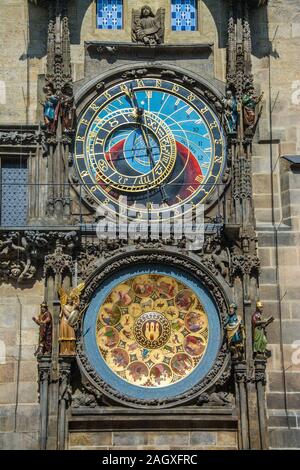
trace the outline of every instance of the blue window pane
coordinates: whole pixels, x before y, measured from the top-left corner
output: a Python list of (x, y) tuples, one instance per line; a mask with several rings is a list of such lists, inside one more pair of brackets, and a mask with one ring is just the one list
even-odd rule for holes
[(123, 9), (123, 0), (97, 0), (97, 29), (122, 29)]
[(171, 0), (171, 25), (173, 31), (195, 31), (197, 27), (197, 0)]
[(25, 161), (20, 162), (18, 161), (3, 161), (1, 171), (1, 226), (20, 226), (26, 224), (27, 216), (27, 192), (28, 188), (27, 183), (27, 165)]

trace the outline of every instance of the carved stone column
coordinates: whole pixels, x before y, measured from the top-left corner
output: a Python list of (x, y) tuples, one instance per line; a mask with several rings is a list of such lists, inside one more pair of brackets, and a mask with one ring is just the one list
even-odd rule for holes
[(57, 288), (65, 284), (69, 284), (65, 287), (70, 287), (73, 273), (74, 275), (74, 268), (72, 256), (65, 253), (62, 245), (58, 242), (56, 247), (54, 253), (45, 257), (44, 271), (46, 276), (51, 272), (54, 276), (54, 285), (53, 287), (54, 291), (52, 296), (53, 302), (53, 348), (52, 352), (53, 364), (52, 371), (57, 374), (58, 366), (58, 360), (59, 350), (58, 337), (60, 304), (58, 298)]
[(72, 395), (70, 383), (71, 369), (72, 363), (75, 358), (70, 356), (64, 356), (60, 357), (59, 366), (59, 400), (58, 423), (58, 450), (65, 450), (66, 426), (66, 412), (71, 400)]
[(46, 450), (47, 440), (48, 416), (48, 394), (50, 374), (51, 362), (51, 356), (43, 356), (38, 358), (38, 364), (39, 386), (40, 414), (40, 450)]
[(69, 233), (63, 233), (59, 234), (54, 252), (45, 257), (44, 265), (44, 269), (46, 288), (46, 299), (49, 305), (52, 304), (53, 332), (52, 360), (51, 375), (50, 397), (49, 404), (49, 418), (48, 441), (47, 448), (52, 450), (57, 448), (58, 438), (58, 422), (59, 418), (58, 413), (58, 406), (60, 393), (59, 388), (60, 388), (59, 361), (59, 324), (60, 302), (59, 303), (57, 288), (62, 285), (67, 289), (70, 287), (74, 270), (73, 258), (70, 254), (76, 238), (76, 231)]
[(234, 376), (236, 387), (236, 402), (238, 410), (239, 420), (239, 449), (246, 450), (250, 448), (249, 435), (248, 409), (247, 402), (247, 368), (245, 362), (235, 362), (234, 365)]
[(69, 174), (69, 170), (70, 148), (72, 144), (73, 128), (74, 101), (71, 69), (70, 36), (67, 4), (67, 0), (57, 0), (54, 2), (49, 2), (49, 15), (47, 45), (47, 68), (45, 80), (47, 87), (50, 87), (58, 102), (55, 109), (55, 118), (54, 123), (50, 126), (46, 124), (45, 135), (45, 140), (47, 145), (48, 175), (47, 208), (46, 207), (47, 217), (55, 223), (64, 223), (68, 221), (70, 215)]
[(268, 436), (267, 429), (266, 406), (265, 394), (266, 374), (266, 359), (255, 359), (254, 363), (255, 369), (254, 368), (255, 373), (254, 377), (256, 385), (257, 397), (258, 413), (260, 436), (260, 441), (261, 449), (268, 449)]

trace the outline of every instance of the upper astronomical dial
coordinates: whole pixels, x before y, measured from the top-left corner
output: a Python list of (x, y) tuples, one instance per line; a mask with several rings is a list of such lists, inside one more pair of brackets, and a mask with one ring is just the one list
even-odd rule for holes
[(138, 203), (163, 204), (165, 210), (175, 209), (182, 204), (190, 202), (195, 205), (203, 201), (213, 189), (222, 171), (224, 161), (225, 145), (222, 130), (216, 115), (200, 97), (186, 88), (171, 81), (145, 77), (143, 80), (129, 80), (109, 88), (92, 102), (85, 111), (80, 119), (76, 138), (76, 148), (75, 157), (78, 170), (83, 183), (96, 201), (114, 206), (116, 210), (122, 202), (121, 195), (126, 195), (128, 205)]
[(163, 121), (155, 114), (145, 110), (143, 114), (143, 124), (136, 120), (134, 111), (130, 108), (117, 110), (94, 122), (92, 133), (97, 132), (97, 139), (91, 141), (89, 159), (91, 169), (95, 169), (97, 181), (102, 181), (120, 190), (131, 191), (143, 191), (153, 188), (162, 183), (171, 172), (174, 166), (176, 158), (176, 142), (173, 135)]

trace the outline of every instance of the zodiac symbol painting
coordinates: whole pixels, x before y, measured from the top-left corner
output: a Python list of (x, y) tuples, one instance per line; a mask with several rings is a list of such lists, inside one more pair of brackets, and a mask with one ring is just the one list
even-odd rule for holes
[(97, 322), (96, 337), (98, 347), (103, 358), (112, 371), (124, 380), (139, 387), (163, 387), (177, 382), (188, 376), (201, 361), (207, 346), (209, 334), (207, 314), (200, 300), (194, 291), (181, 282), (171, 276), (155, 274), (142, 274), (128, 279), (113, 288), (99, 309)]

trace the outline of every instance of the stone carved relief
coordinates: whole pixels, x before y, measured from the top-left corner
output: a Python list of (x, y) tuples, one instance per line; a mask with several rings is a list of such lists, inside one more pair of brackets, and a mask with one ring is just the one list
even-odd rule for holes
[(44, 270), (45, 276), (49, 269), (56, 274), (62, 274), (65, 270), (70, 272), (74, 275), (74, 265), (73, 260), (71, 255), (64, 253), (63, 246), (58, 246), (53, 253), (45, 256), (44, 266)]
[(148, 249), (148, 250), (155, 249), (165, 249), (166, 246), (174, 246), (181, 251), (184, 252), (187, 246), (187, 243), (185, 239), (178, 241), (171, 237), (167, 239), (154, 240), (150, 239), (140, 239), (132, 240), (118, 239), (114, 240), (108, 239), (103, 239), (96, 242), (88, 242), (83, 245), (80, 250), (77, 257), (77, 269), (79, 278), (83, 280), (87, 279), (105, 260), (134, 248), (135, 250)]
[(27, 144), (32, 145), (36, 143), (37, 139), (37, 133), (24, 132), (14, 131), (4, 132), (0, 131), (0, 145), (18, 145), (23, 144), (21, 145)]
[(215, 275), (219, 274), (230, 284), (230, 278), (231, 256), (230, 249), (224, 244), (224, 240), (220, 234), (212, 234), (205, 237), (204, 243), (197, 253), (200, 258), (202, 263)]
[(254, 361), (254, 366), (248, 372), (247, 370), (245, 361), (240, 362), (238, 361), (233, 363), (235, 381), (238, 383), (262, 383), (262, 385), (266, 385), (266, 370), (267, 358), (261, 358)]
[(84, 380), (81, 384), (80, 388), (76, 390), (72, 397), (72, 407), (74, 408), (85, 407), (94, 408), (100, 405), (104, 406), (103, 405), (102, 394), (89, 383)]
[[(26, 231), (22, 232), (2, 232), (0, 236), (0, 281), (12, 281), (23, 282), (32, 279), (36, 276), (38, 267), (42, 264), (40, 262), (46, 254), (53, 250), (58, 241), (64, 249), (71, 250), (74, 248), (77, 236), (76, 232), (49, 232)], [(60, 260), (63, 253), (61, 252), (56, 258)]]
[(37, 234), (33, 232), (25, 232), (22, 234), (18, 232), (5, 232), (0, 234), (0, 280), (4, 281), (13, 280), (20, 282), (31, 279), (35, 276), (37, 269), (38, 252), (47, 246), (47, 240), (46, 235), (41, 233)]
[(249, 301), (250, 282), (252, 277), (256, 279), (259, 275), (260, 269), (260, 261), (257, 252), (257, 239), (253, 227), (249, 226), (241, 230), (239, 236), (239, 241), (233, 246), (232, 251), (231, 258), (230, 277), (233, 283), (235, 277), (240, 277), (243, 281), (244, 299)]
[(65, 363), (60, 365), (59, 374), (59, 401), (65, 400), (67, 406), (69, 406), (72, 400), (72, 390), (70, 382), (71, 378), (71, 364), (69, 363)]
[(231, 276), (233, 277), (240, 274), (245, 275), (250, 275), (254, 270), (256, 273), (259, 269), (260, 265), (260, 261), (258, 257), (257, 256), (241, 254), (236, 253), (232, 255)]
[(135, 69), (127, 71), (122, 74), (122, 78), (128, 79), (132, 79), (138, 77), (142, 77), (146, 75), (148, 71), (147, 69)]
[(143, 44), (149, 46), (153, 46), (164, 42), (164, 32), (165, 8), (158, 8), (155, 16), (151, 7), (147, 5), (145, 5), (139, 10), (132, 9), (132, 42)]
[[(135, 240), (113, 240), (105, 239), (95, 242), (89, 242), (84, 244), (80, 250), (77, 257), (77, 266), (79, 279), (86, 280), (105, 260), (122, 253), (125, 253), (129, 248), (133, 248), (137, 250), (146, 249), (164, 250), (166, 246), (176, 247), (181, 252), (186, 254), (189, 250), (189, 244), (187, 240), (183, 239), (178, 241), (171, 237), (170, 239), (150, 240), (139, 239)], [(224, 245), (224, 241), (220, 235), (214, 234), (210, 234), (205, 237), (204, 245), (198, 250), (193, 248), (192, 252), (198, 257), (200, 262), (208, 268), (213, 275), (221, 275), (228, 284), (231, 285), (232, 266), (231, 257), (231, 249)]]
[(94, 394), (88, 393), (84, 390), (77, 390), (73, 396), (72, 397), (72, 407), (74, 408), (85, 407), (94, 408), (99, 405), (98, 404), (97, 400)]
[(50, 361), (44, 362), (45, 361), (41, 361), (41, 357), (39, 357), (38, 360), (38, 382), (49, 381), (50, 377)]
[(210, 393), (204, 393), (200, 395), (197, 401), (197, 405), (200, 406), (209, 406), (207, 407), (214, 406), (231, 407), (233, 403), (233, 394), (229, 393), (230, 392), (221, 391), (217, 392), (215, 391)]

